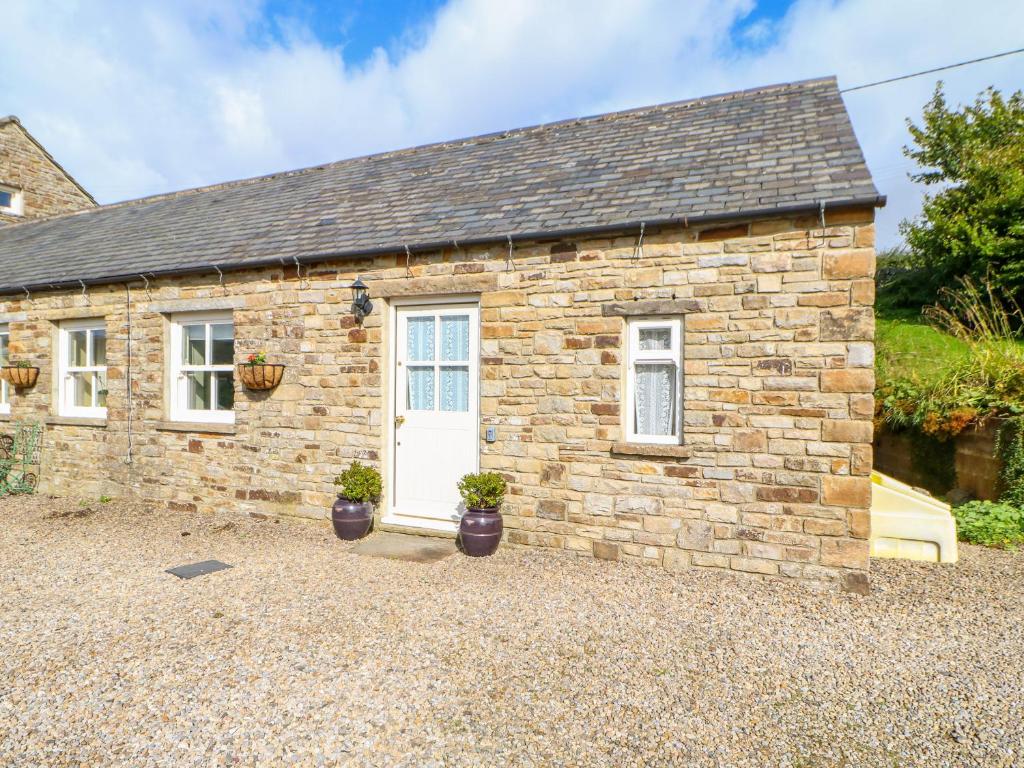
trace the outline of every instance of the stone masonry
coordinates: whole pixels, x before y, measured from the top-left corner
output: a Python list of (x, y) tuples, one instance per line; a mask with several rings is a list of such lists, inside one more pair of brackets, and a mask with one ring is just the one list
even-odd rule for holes
[[(14, 395), (11, 418), (46, 419), (43, 491), (56, 494), (133, 496), (170, 510), (232, 508), (241, 513), (326, 517), (334, 494), (333, 477), (355, 457), (386, 469), (387, 301), (402, 295), (478, 294), (481, 308), (481, 429), (496, 426), (498, 441), (481, 444), (481, 468), (504, 473), (511, 487), (504, 511), (508, 543), (558, 548), (589, 556), (662, 565), (668, 569), (715, 568), (835, 584), (860, 591), (867, 588), (873, 388), (873, 209), (830, 210), (823, 228), (816, 217), (764, 220), (647, 232), (642, 255), (635, 254), (636, 232), (612, 238), (518, 244), (509, 270), (504, 244), (414, 255), (407, 269), (405, 254), (226, 273), (168, 278), (80, 290), (1, 297), (0, 310), (10, 325), (12, 358), (30, 360), (42, 369), (36, 387)], [(281, 386), (269, 393), (246, 393), (236, 381), (236, 425), (193, 428), (166, 422), (166, 312), (196, 308), (233, 308), (238, 362), (254, 350), (288, 366)], [(650, 311), (684, 316), (683, 446), (623, 444), (624, 316)], [(56, 418), (53, 354), (59, 320), (104, 316), (108, 335), (108, 418), (99, 422)], [(360, 327), (351, 317), (349, 283), (357, 274), (367, 281), (376, 308)]]
[(24, 194), (24, 215), (16, 216), (0, 213), (0, 225), (77, 211), (95, 206), (95, 202), (22, 126), (16, 118), (0, 118), (0, 184), (22, 190)]

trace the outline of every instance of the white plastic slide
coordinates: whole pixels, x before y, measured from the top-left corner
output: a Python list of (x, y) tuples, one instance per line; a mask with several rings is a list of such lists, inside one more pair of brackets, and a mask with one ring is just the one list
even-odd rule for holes
[(958, 559), (955, 521), (950, 512), (950, 506), (921, 491), (878, 472), (872, 472), (872, 486), (870, 556), (875, 557), (896, 558), (930, 562), (953, 563)]

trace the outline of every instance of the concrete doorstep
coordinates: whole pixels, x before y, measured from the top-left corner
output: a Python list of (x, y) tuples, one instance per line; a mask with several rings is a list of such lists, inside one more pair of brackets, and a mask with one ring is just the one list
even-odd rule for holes
[(372, 534), (355, 545), (351, 551), (360, 555), (423, 563), (430, 563), (444, 559), (457, 551), (454, 539), (440, 539), (414, 535), (382, 532)]

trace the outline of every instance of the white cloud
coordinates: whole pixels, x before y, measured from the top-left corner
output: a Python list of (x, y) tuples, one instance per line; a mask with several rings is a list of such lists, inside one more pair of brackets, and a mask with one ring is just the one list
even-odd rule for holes
[[(979, 7), (948, 0), (799, 0), (781, 21), (742, 26), (754, 0), (570, 0), (554, 3), (537, 0), (452, 0), (426, 25), (406, 32), (401, 45), (353, 66), (341, 50), (324, 46), (296, 19), (265, 20), (259, 0), (183, 0), (173, 4), (149, 0), (6, 0), (0, 29), (0, 49), (5, 50), (5, 76), (0, 87), (0, 112), (14, 112), (102, 202), (324, 162), (365, 153), (568, 117), (831, 73), (847, 86), (1015, 47), (1017, 31), (1024, 25), (1024, 6), (1014, 0), (994, 0)], [(903, 118), (919, 114), (933, 87), (934, 77), (848, 94), (847, 102), (879, 188), (890, 196), (890, 206), (879, 215), (881, 244), (895, 240), (895, 222), (916, 210), (920, 193), (903, 179), (910, 165), (899, 152), (907, 139)], [(951, 101), (968, 100), (989, 83), (1008, 91), (1019, 86), (1022, 60), (1009, 58), (947, 73)]]

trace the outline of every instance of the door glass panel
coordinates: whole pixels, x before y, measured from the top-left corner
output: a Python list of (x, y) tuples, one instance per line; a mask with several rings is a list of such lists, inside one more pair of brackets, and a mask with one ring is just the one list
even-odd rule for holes
[(641, 351), (662, 350), (671, 350), (671, 328), (641, 328), (639, 331), (639, 347)]
[(186, 373), (187, 390), (186, 401), (186, 408), (194, 410), (211, 410), (212, 403), (211, 380), (211, 373), (204, 371), (191, 371)]
[(467, 366), (442, 366), (440, 370), (440, 410), (452, 412), (469, 412), (469, 371)]
[(72, 400), (75, 407), (92, 407), (93, 381), (93, 373), (89, 372), (85, 373), (72, 373), (72, 380), (73, 396)]
[(434, 357), (434, 317), (409, 317), (407, 324), (407, 359), (411, 361), (432, 361)]
[(186, 325), (181, 328), (183, 344), (183, 364), (188, 365), (207, 365), (205, 343), (205, 325)]
[(636, 433), (642, 435), (675, 435), (675, 404), (676, 366), (670, 363), (660, 364), (636, 364), (635, 418), (636, 422)]
[(229, 324), (213, 324), (211, 328), (212, 352), (212, 364), (217, 365), (229, 365), (233, 363), (234, 356), (233, 325)]
[(106, 337), (105, 330), (92, 330), (93, 342), (93, 360), (90, 364), (94, 366), (102, 366), (106, 365)]
[(108, 391), (107, 382), (107, 376), (105, 371), (99, 371), (95, 373), (96, 401), (96, 407), (107, 407), (107, 395)]
[(233, 406), (233, 372), (229, 371), (223, 371), (212, 374), (216, 380), (216, 409), (221, 410), (232, 410)]
[(458, 316), (442, 316), (441, 321), (441, 359), (445, 361), (469, 361), (469, 315), (460, 315)]
[(407, 409), (412, 410), (434, 410), (434, 366), (409, 366), (407, 369), (408, 373), (407, 384)]
[(88, 365), (87, 356), (87, 338), (88, 332), (84, 330), (77, 331), (69, 331), (68, 336), (69, 350), (68, 357), (70, 366), (75, 367), (84, 367)]

